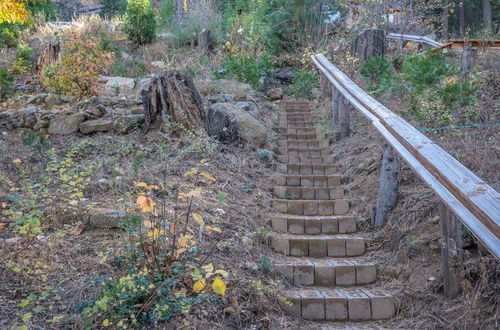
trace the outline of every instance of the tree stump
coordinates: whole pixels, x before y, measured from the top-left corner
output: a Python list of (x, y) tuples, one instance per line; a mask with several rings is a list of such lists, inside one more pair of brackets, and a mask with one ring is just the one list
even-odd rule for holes
[(354, 40), (351, 47), (351, 52), (353, 56), (357, 57), (362, 60), (366, 60), (370, 58), (380, 56), (384, 56), (386, 46), (385, 33), (383, 30), (373, 29), (367, 29), (358, 35)]
[(60, 43), (56, 41), (51, 41), (46, 43), (43, 48), (38, 58), (35, 66), (35, 70), (37, 75), (41, 75), (47, 66), (57, 61), (60, 51)]
[(211, 47), (211, 35), (210, 30), (204, 29), (198, 34), (197, 46), (196, 48), (196, 52), (201, 53), (210, 53), (212, 48)]
[[(158, 116), (160, 116), (164, 126), (172, 124), (171, 128), (181, 128), (185, 130), (192, 130), (205, 129), (205, 114), (201, 98), (190, 78), (176, 70), (173, 70), (157, 74), (152, 78), (149, 88), (142, 92), (142, 96), (145, 119), (143, 132), (146, 133), (150, 130), (152, 124), (157, 121)], [(179, 130), (172, 130), (170, 133), (178, 135)]]
[(320, 96), (321, 101), (323, 101), (327, 99), (332, 97), (332, 89), (331, 84), (330, 82), (322, 72), (319, 72), (320, 80), (320, 84), (321, 98)]
[(375, 222), (376, 227), (385, 225), (389, 212), (395, 207), (397, 200), (397, 195), (399, 176), (401, 168), (401, 161), (399, 155), (391, 146), (387, 145), (384, 150), (382, 164), (380, 171), (379, 187), (376, 207)]

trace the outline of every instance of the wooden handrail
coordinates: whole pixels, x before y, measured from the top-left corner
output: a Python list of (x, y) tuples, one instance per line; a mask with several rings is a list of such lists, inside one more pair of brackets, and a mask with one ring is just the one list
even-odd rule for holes
[(428, 185), (471, 232), (495, 257), (500, 258), (500, 194), (473, 173), (445, 151), (403, 119), (392, 112), (365, 92), (342, 72), (325, 58), (322, 54), (311, 56), (316, 66), (333, 85), (350, 103), (354, 107), (367, 117), (386, 140)]

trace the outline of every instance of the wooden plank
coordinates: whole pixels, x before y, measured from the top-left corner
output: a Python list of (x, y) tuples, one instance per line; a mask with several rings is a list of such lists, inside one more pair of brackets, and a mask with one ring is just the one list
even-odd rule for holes
[(340, 94), (338, 89), (334, 87), (332, 87), (332, 121), (333, 127), (336, 127), (338, 125), (339, 121), (339, 98)]
[(444, 295), (449, 299), (453, 299), (460, 293), (463, 269), (463, 249), (461, 223), (456, 217), (445, 205), (441, 204), (440, 209), (441, 244), (442, 250), (442, 265), (443, 277)]
[(399, 182), (399, 178), (401, 167), (401, 160), (399, 155), (391, 146), (387, 145), (384, 150), (383, 155), (382, 164), (380, 170), (379, 188), (376, 205), (375, 226), (381, 226), (385, 225), (389, 213), (395, 206), (397, 202), (397, 194)]
[[(404, 150), (397, 150), (401, 155), (403, 151), (411, 156), (419, 162), (424, 162), (426, 167), (436, 158), (446, 154), (443, 161), (449, 163), (457, 178), (448, 181), (449, 170), (443, 175), (436, 167), (430, 166), (429, 169), (433, 171), (432, 176), (444, 187), (452, 190), (446, 193), (441, 191), (439, 196), (446, 195), (449, 205), (478, 239), (482, 241), (496, 256), (500, 258), (500, 246), (498, 236), (500, 209), (499, 203), (500, 199), (499, 194), (483, 182), (465, 167), (406, 122), (394, 114), (367, 94), (321, 55), (316, 55), (312, 59), (337, 89), (348, 98), (349, 102), (373, 122), (376, 127), (382, 125), (386, 130), (391, 131), (390, 137), (384, 137), (398, 140), (399, 144), (404, 145)], [(404, 123), (405, 127), (397, 129), (390, 126), (387, 122), (392, 121), (399, 124)], [(465, 193), (461, 193), (461, 187), (467, 183), (469, 187)], [(410, 143), (406, 140), (412, 137), (418, 140)], [(424, 157), (420, 151), (423, 147), (425, 151)], [(406, 133), (405, 135), (398, 133), (402, 129)], [(467, 212), (464, 212), (463, 206), (466, 206)], [(432, 181), (435, 192), (436, 184)], [(492, 231), (488, 233), (486, 226)], [(431, 181), (424, 178), (425, 182)], [(455, 199), (449, 199), (451, 195)], [(430, 151), (435, 151), (431, 155)], [(410, 146), (414, 144), (415, 148)]]

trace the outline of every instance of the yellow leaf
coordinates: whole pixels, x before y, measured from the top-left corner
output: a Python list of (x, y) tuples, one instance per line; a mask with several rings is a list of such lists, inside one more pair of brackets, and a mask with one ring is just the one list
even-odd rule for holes
[(216, 179), (209, 174), (205, 172), (201, 172), (200, 175), (201, 175), (207, 179), (211, 181), (216, 181)]
[(138, 197), (136, 201), (139, 205), (141, 208), (142, 212), (149, 212), (153, 211), (154, 207), (156, 204), (153, 200), (145, 196), (142, 195)]
[(110, 325), (110, 321), (108, 319), (104, 319), (106, 320), (103, 320), (102, 325), (106, 327)]
[(223, 280), (219, 277), (216, 277), (213, 282), (212, 284), (212, 288), (214, 292), (222, 296), (224, 296), (226, 291), (226, 285)]
[(182, 175), (184, 176), (189, 176), (197, 173), (197, 170), (193, 169), (193, 170), (187, 172)]
[(211, 263), (207, 265), (201, 267), (204, 271), (208, 273), (212, 273), (214, 268), (213, 264)]
[(145, 185), (145, 189), (150, 190), (157, 190), (160, 188), (156, 185), (151, 186), (147, 185), (146, 187)]
[(151, 231), (147, 233), (148, 237), (149, 237), (153, 240), (156, 240), (161, 236), (165, 234), (165, 231), (160, 228), (159, 226), (155, 226)]
[(192, 239), (193, 236), (191, 235), (183, 235), (179, 238), (178, 243), (179, 248), (181, 248), (185, 247), (189, 244)]
[(219, 274), (223, 276), (224, 277), (228, 276), (230, 274), (226, 271), (222, 270), (218, 269), (220, 270), (217, 270), (213, 273), (215, 274)]
[(202, 215), (198, 213), (194, 213), (192, 214), (193, 218), (197, 224), (201, 226), (205, 226), (205, 225)]
[(139, 182), (135, 183), (135, 186), (138, 187), (147, 187), (148, 185), (147, 183), (143, 182)]
[(206, 226), (205, 228), (212, 231), (219, 232), (217, 233), (222, 233), (222, 230), (219, 228), (218, 227)]
[(13, 163), (18, 164), (22, 162), (22, 160), (18, 158), (16, 159), (15, 160), (14, 158)]
[(206, 285), (206, 281), (205, 279), (201, 279), (194, 283), (193, 288), (193, 292), (197, 293), (198, 292), (202, 291), (205, 287)]
[(197, 198), (201, 198), (202, 197), (201, 194), (203, 190), (201, 189), (203, 188), (195, 188), (195, 189), (191, 191), (186, 195), (189, 197)]

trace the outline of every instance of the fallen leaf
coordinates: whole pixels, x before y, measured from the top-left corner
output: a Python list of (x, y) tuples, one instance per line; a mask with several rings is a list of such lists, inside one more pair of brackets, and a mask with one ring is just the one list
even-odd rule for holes
[(230, 274), (226, 271), (222, 270), (218, 269), (220, 270), (217, 270), (213, 273), (215, 274), (219, 274), (223, 276), (224, 277), (228, 276)]
[(184, 176), (189, 176), (197, 173), (197, 170), (193, 169), (193, 170), (187, 172), (182, 175)]
[(222, 230), (219, 228), (218, 227), (206, 226), (205, 228), (212, 231), (219, 232), (217, 233), (222, 233)]
[(138, 197), (136, 201), (139, 205), (141, 208), (142, 212), (149, 212), (153, 211), (154, 207), (156, 204), (152, 199), (142, 195)]
[(201, 279), (194, 283), (193, 288), (193, 292), (197, 293), (198, 292), (202, 291), (205, 287), (206, 285), (206, 281), (205, 279)]
[(136, 182), (135, 185), (137, 187), (147, 187), (148, 185), (147, 183), (143, 182)]
[(219, 277), (216, 277), (213, 282), (212, 284), (212, 288), (214, 292), (222, 296), (224, 296), (226, 291), (226, 285), (223, 280)]
[(200, 175), (211, 181), (217, 181), (216, 179), (209, 174), (205, 172), (201, 172)]
[(202, 215), (198, 213), (194, 213), (192, 214), (193, 218), (197, 224), (201, 226), (205, 226), (205, 225)]
[(8, 224), (6, 223), (0, 223), (0, 230), (5, 230), (7, 228)]
[(72, 229), (69, 233), (71, 235), (76, 236), (81, 234), (84, 228), (84, 226), (82, 222), (81, 224), (79, 224)]
[(16, 160), (15, 158), (12, 162), (16, 164), (18, 164), (22, 162), (22, 160), (18, 158)]
[(2, 208), (7, 208), (9, 204), (6, 202), (2, 202), (1, 204)]

